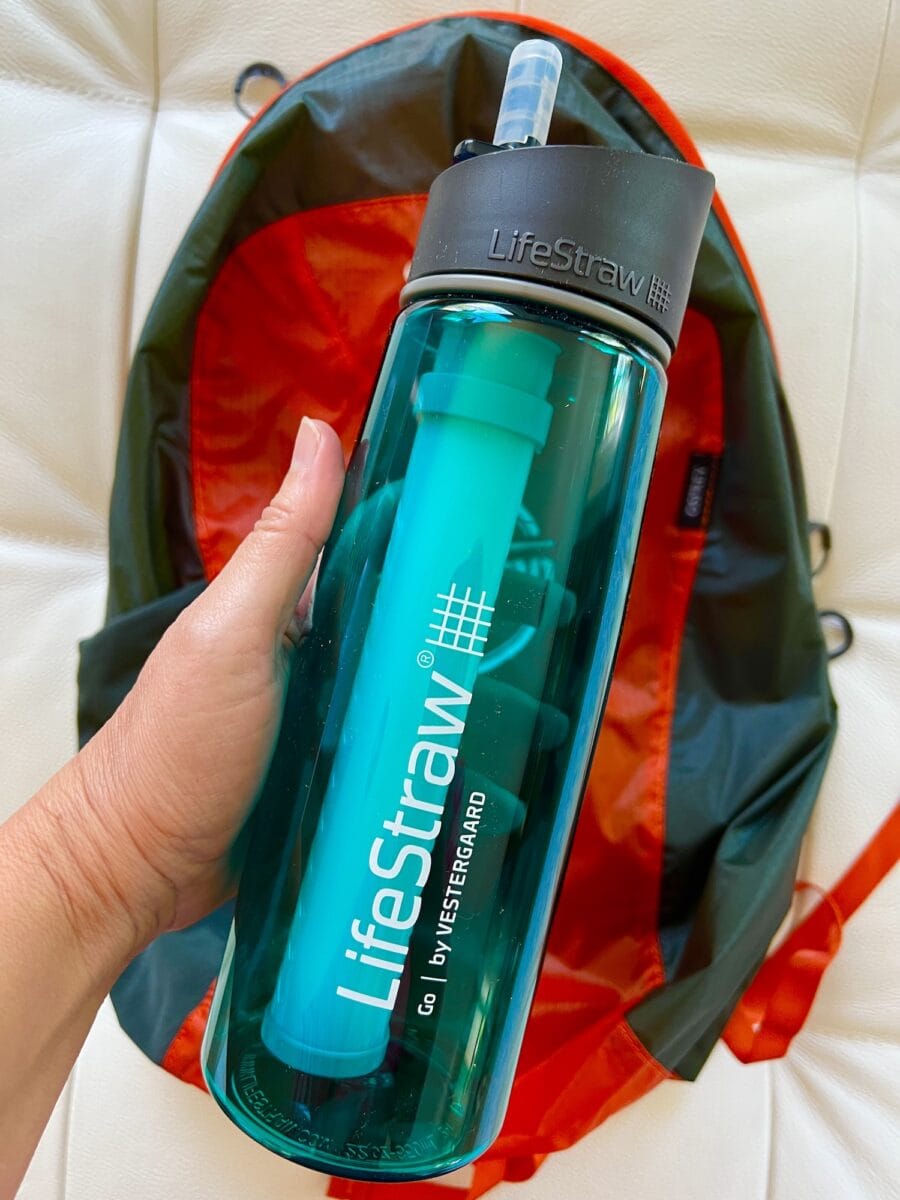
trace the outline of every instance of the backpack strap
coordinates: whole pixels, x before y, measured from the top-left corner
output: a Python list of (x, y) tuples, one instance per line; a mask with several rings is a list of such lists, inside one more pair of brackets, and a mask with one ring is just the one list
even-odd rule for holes
[(878, 885), (900, 858), (900, 803), (897, 803), (885, 821), (841, 879), (830, 891), (824, 892), (808, 883), (798, 883), (796, 891), (811, 890), (819, 891), (820, 900), (814, 909), (790, 934), (780, 947), (765, 960), (739, 1002), (723, 1033), (723, 1039), (737, 1058), (745, 1064), (783, 1057), (806, 1020), (824, 973), (840, 946), (843, 925)]

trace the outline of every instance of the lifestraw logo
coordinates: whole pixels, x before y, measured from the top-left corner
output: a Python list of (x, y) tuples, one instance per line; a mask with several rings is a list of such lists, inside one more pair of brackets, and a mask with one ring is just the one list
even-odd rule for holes
[(494, 227), (487, 256), (491, 260), (507, 262), (528, 262), (533, 266), (596, 281), (634, 298), (642, 297), (644, 301), (661, 312), (667, 311), (670, 301), (670, 285), (656, 274), (651, 277), (649, 292), (645, 295), (647, 278), (600, 254), (593, 253), (570, 238), (560, 237), (551, 243), (537, 238), (534, 232), (514, 230), (510, 235)]

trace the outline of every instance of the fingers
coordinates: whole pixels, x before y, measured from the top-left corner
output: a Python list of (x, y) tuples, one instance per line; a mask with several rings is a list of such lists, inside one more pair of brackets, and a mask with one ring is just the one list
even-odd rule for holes
[(343, 454), (338, 436), (326, 423), (304, 418), (299, 428), (289, 468), (278, 491), (249, 534), (204, 595), (217, 606), (225, 605), (232, 617), (250, 619), (261, 633), (278, 641), (287, 628), (332, 526), (344, 479)]

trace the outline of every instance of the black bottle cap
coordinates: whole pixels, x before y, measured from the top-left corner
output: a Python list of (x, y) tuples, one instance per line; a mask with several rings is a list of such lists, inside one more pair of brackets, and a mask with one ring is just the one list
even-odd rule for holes
[(555, 145), (496, 151), (468, 158), (441, 172), (432, 186), (409, 276), (411, 283), (429, 276), (465, 273), (500, 276), (556, 287), (596, 299), (627, 313), (658, 332), (675, 348), (715, 185), (712, 174), (682, 162), (645, 153), (584, 146)]

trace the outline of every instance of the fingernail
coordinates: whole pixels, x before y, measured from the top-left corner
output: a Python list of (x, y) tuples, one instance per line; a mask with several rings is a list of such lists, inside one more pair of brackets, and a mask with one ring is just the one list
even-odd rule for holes
[(318, 423), (307, 417), (302, 418), (293, 449), (291, 464), (292, 469), (306, 471), (311, 467), (316, 457), (321, 444), (321, 434), (318, 427)]

